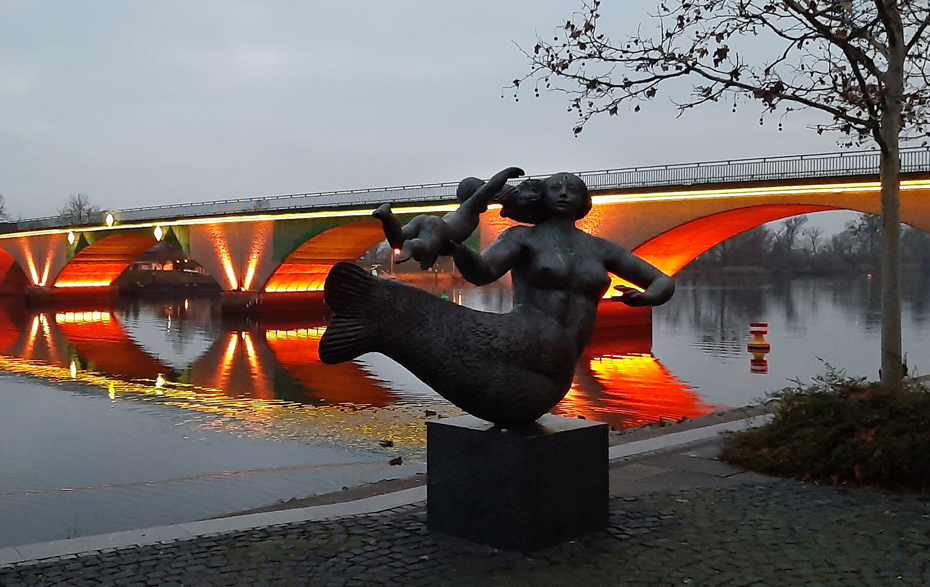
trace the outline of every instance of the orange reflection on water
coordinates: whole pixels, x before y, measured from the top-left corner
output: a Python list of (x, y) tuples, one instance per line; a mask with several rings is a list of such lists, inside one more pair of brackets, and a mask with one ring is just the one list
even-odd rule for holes
[(616, 429), (644, 425), (662, 420), (673, 421), (705, 415), (714, 411), (715, 407), (704, 403), (693, 387), (678, 379), (662, 366), (652, 354), (636, 354), (599, 356), (579, 365), (579, 371), (569, 392), (553, 412), (568, 416), (583, 416), (588, 419), (607, 422)]
[(88, 369), (99, 371), (134, 379), (155, 379), (161, 374), (172, 370), (137, 345), (126, 333), (122, 326), (108, 310), (91, 310), (78, 312), (60, 312), (55, 314), (55, 325), (85, 362)]
[(218, 390), (228, 395), (267, 399), (275, 399), (275, 378), (273, 370), (266, 365), (273, 365), (273, 357), (266, 347), (257, 345), (252, 333), (245, 331), (228, 331), (191, 367), (190, 382), (197, 387)]
[(296, 329), (266, 331), (266, 340), (275, 356), (291, 377), (318, 400), (327, 403), (337, 403), (350, 404), (357, 407), (371, 407), (382, 408), (398, 401), (399, 397), (384, 385), (373, 379), (353, 361), (334, 365), (326, 365), (320, 362), (318, 356), (319, 339), (325, 331), (325, 327), (308, 327)]

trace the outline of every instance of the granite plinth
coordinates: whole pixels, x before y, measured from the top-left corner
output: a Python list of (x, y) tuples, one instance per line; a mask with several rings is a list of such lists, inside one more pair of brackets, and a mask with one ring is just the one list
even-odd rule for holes
[(533, 425), (510, 429), (501, 429), (493, 424), (469, 415), (427, 422), (428, 491), (427, 521), (429, 529), (503, 549), (528, 552), (574, 539), (608, 525), (608, 429), (606, 424), (559, 417), (546, 414)]

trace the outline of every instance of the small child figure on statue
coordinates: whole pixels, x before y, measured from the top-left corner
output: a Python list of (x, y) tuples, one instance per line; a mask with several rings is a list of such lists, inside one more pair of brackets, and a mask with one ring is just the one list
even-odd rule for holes
[(455, 194), (460, 202), (459, 208), (441, 218), (430, 215), (421, 215), (414, 217), (407, 225), (402, 225), (391, 210), (390, 204), (383, 204), (371, 214), (381, 221), (387, 239), (392, 248), (401, 250), (395, 261), (401, 263), (412, 258), (420, 263), (421, 268), (425, 270), (433, 266), (440, 254), (448, 254), (450, 250), (449, 243), (460, 243), (469, 237), (478, 226), (480, 214), (486, 211), (489, 201), (504, 188), (508, 179), (515, 178), (523, 175), (525, 171), (516, 167), (509, 167), (496, 174), (486, 183), (477, 178), (470, 177), (460, 181)]

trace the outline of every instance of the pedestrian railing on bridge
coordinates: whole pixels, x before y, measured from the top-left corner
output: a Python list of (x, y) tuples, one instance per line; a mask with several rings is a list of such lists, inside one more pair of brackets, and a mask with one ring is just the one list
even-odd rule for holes
[[(284, 195), (156, 206), (97, 212), (89, 215), (80, 222), (60, 216), (33, 219), (0, 225), (0, 232), (14, 232), (88, 225), (102, 225), (110, 212), (118, 223), (148, 222), (173, 219), (252, 214), (278, 214), (287, 212), (363, 208), (387, 203), (398, 204), (428, 204), (454, 201), (457, 182)], [(727, 160), (585, 172), (578, 173), (592, 191), (747, 182), (755, 181), (877, 176), (879, 168), (879, 151), (859, 151), (819, 154)], [(930, 147), (901, 149), (902, 174), (930, 172)]]

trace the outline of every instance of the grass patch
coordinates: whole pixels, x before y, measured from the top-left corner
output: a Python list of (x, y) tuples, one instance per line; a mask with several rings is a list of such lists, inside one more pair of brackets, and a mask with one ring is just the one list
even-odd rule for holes
[(908, 381), (898, 390), (884, 390), (876, 383), (869, 383), (863, 378), (852, 378), (828, 366), (826, 375), (816, 377), (811, 385), (798, 385), (772, 394), (779, 407), (771, 423), (763, 427), (733, 434), (726, 440), (721, 459), (762, 473), (824, 483), (867, 486), (903, 491), (930, 492), (930, 388), (916, 381)]

